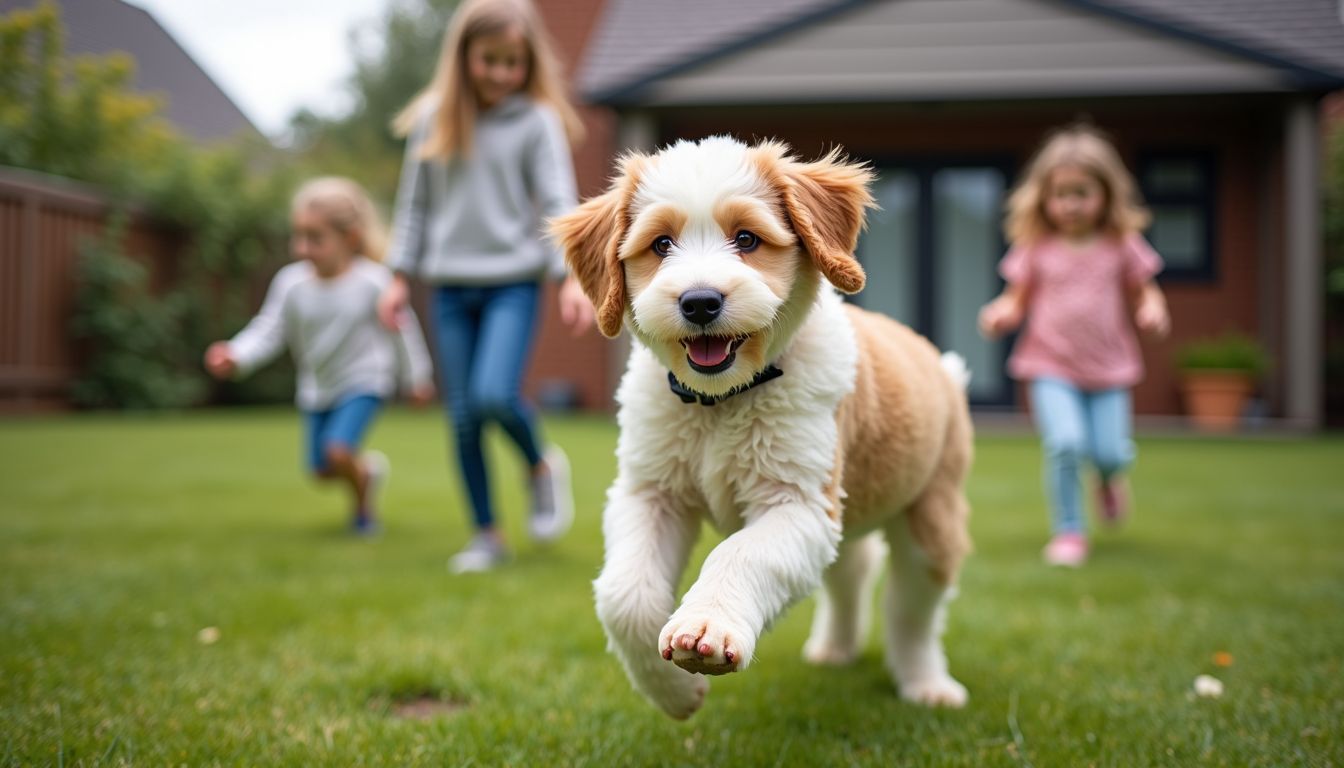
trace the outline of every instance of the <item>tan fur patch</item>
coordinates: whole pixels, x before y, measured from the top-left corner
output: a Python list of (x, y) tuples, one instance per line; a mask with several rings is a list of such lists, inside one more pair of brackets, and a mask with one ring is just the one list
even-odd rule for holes
[[(844, 489), (845, 453), (845, 443), (842, 439), (836, 442), (835, 461), (829, 482), (823, 492), (829, 506), (825, 511), (829, 518), (836, 521), (842, 521), (844, 514), (844, 500), (846, 495)], [(847, 401), (843, 401), (837, 412), (837, 422), (842, 425), (845, 421), (844, 414)], [(843, 426), (840, 433), (843, 434)]]
[(783, 224), (780, 218), (781, 211), (776, 210), (764, 201), (750, 197), (732, 197), (719, 202), (713, 213), (715, 219), (719, 224), (727, 239), (731, 239), (741, 230), (751, 231), (759, 237), (764, 244), (778, 248), (789, 248), (796, 245), (797, 239)]
[(791, 156), (780, 143), (767, 142), (749, 150), (758, 173), (778, 192), (788, 218), (819, 271), (837, 288), (847, 293), (856, 293), (864, 287), (865, 276), (862, 268), (852, 254), (865, 221), (866, 209), (876, 206), (869, 189), (874, 174), (867, 167), (845, 162), (838, 150), (813, 163), (801, 163)]
[(684, 210), (669, 204), (660, 204), (638, 212), (630, 225), (628, 232), (619, 250), (619, 258), (624, 260), (650, 252), (654, 241), (659, 237), (666, 236), (677, 241), (689, 218)]
[(630, 296), (637, 296), (646, 289), (653, 280), (662, 262), (660, 258), (651, 252), (643, 253), (629, 256), (622, 260), (627, 287)]
[(845, 450), (846, 527), (866, 528), (893, 514), (904, 512), (914, 539), (929, 558), (931, 573), (941, 583), (950, 583), (971, 546), (967, 529), (969, 510), (963, 495), (963, 484), (970, 465), (973, 441), (964, 394), (941, 367), (937, 350), (927, 340), (889, 318), (853, 307), (847, 307), (860, 349), (855, 391), (845, 402), (837, 415)]
[(783, 248), (761, 245), (754, 252), (742, 255), (743, 261), (754, 269), (773, 294), (781, 299), (788, 298), (798, 272), (798, 265), (795, 248)]
[(647, 156), (637, 153), (629, 153), (618, 160), (618, 172), (607, 192), (585, 202), (571, 213), (551, 219), (547, 224), (551, 235), (564, 251), (567, 263), (596, 310), (597, 327), (606, 337), (613, 338), (619, 334), (624, 318), (626, 299), (624, 269), (618, 257), (618, 250), (626, 235), (628, 210), (638, 185), (641, 173), (650, 160)]

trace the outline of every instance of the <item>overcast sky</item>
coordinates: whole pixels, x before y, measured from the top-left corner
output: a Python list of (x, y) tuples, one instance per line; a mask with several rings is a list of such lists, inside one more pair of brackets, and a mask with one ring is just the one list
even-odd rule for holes
[(150, 12), (265, 134), (281, 136), (290, 116), (297, 108), (306, 107), (323, 114), (338, 112), (349, 106), (342, 84), (352, 69), (348, 32), (357, 25), (374, 26), (392, 0), (126, 0)]

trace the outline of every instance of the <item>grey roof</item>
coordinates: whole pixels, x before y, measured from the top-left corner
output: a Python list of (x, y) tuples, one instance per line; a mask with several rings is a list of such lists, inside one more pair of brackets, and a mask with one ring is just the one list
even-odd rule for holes
[(1306, 83), (1315, 78), (1338, 85), (1344, 78), (1344, 20), (1339, 0), (1072, 0), (1077, 4), (1266, 61), (1296, 68)]
[(609, 0), (592, 36), (579, 75), (579, 89), (586, 95), (599, 103), (616, 94), (637, 89), (647, 82), (748, 46), (856, 4), (851, 0), (636, 0)]
[[(162, 94), (165, 98), (165, 116), (187, 136), (203, 141), (230, 138), (241, 133), (260, 137), (260, 132), (230, 98), (147, 11), (119, 0), (56, 0), (66, 32), (66, 51), (76, 54), (105, 54), (121, 50), (136, 59), (134, 86), (138, 91)], [(38, 0), (0, 0), (0, 15), (36, 6)]]
[[(656, 81), (729, 56), (824, 19), (880, 0), (609, 0), (578, 74), (579, 89), (588, 99), (601, 103), (638, 103), (641, 90)], [(1308, 91), (1344, 87), (1344, 27), (1339, 0), (1058, 0), (1062, 3), (1282, 69), (1296, 86)]]

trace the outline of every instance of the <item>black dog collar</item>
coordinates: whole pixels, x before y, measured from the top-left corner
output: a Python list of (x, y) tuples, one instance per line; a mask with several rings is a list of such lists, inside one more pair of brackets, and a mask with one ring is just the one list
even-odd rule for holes
[(712, 396), (695, 392), (686, 387), (678, 381), (672, 372), (668, 371), (668, 380), (671, 391), (687, 404), (698, 402), (704, 406), (712, 406), (734, 395), (781, 376), (783, 372), (774, 365), (770, 365), (756, 374), (751, 381), (722, 395)]

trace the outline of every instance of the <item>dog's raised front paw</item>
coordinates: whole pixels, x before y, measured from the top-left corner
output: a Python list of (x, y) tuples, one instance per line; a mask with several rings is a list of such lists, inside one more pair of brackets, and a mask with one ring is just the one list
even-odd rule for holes
[(942, 675), (910, 683), (900, 685), (900, 694), (902, 699), (925, 706), (935, 707), (961, 708), (968, 702), (968, 693), (965, 687), (949, 675)]
[(663, 629), (659, 646), (663, 657), (688, 672), (710, 675), (726, 674), (744, 669), (754, 648), (754, 638), (750, 632), (731, 628), (726, 622), (710, 618), (698, 612), (678, 611)]

